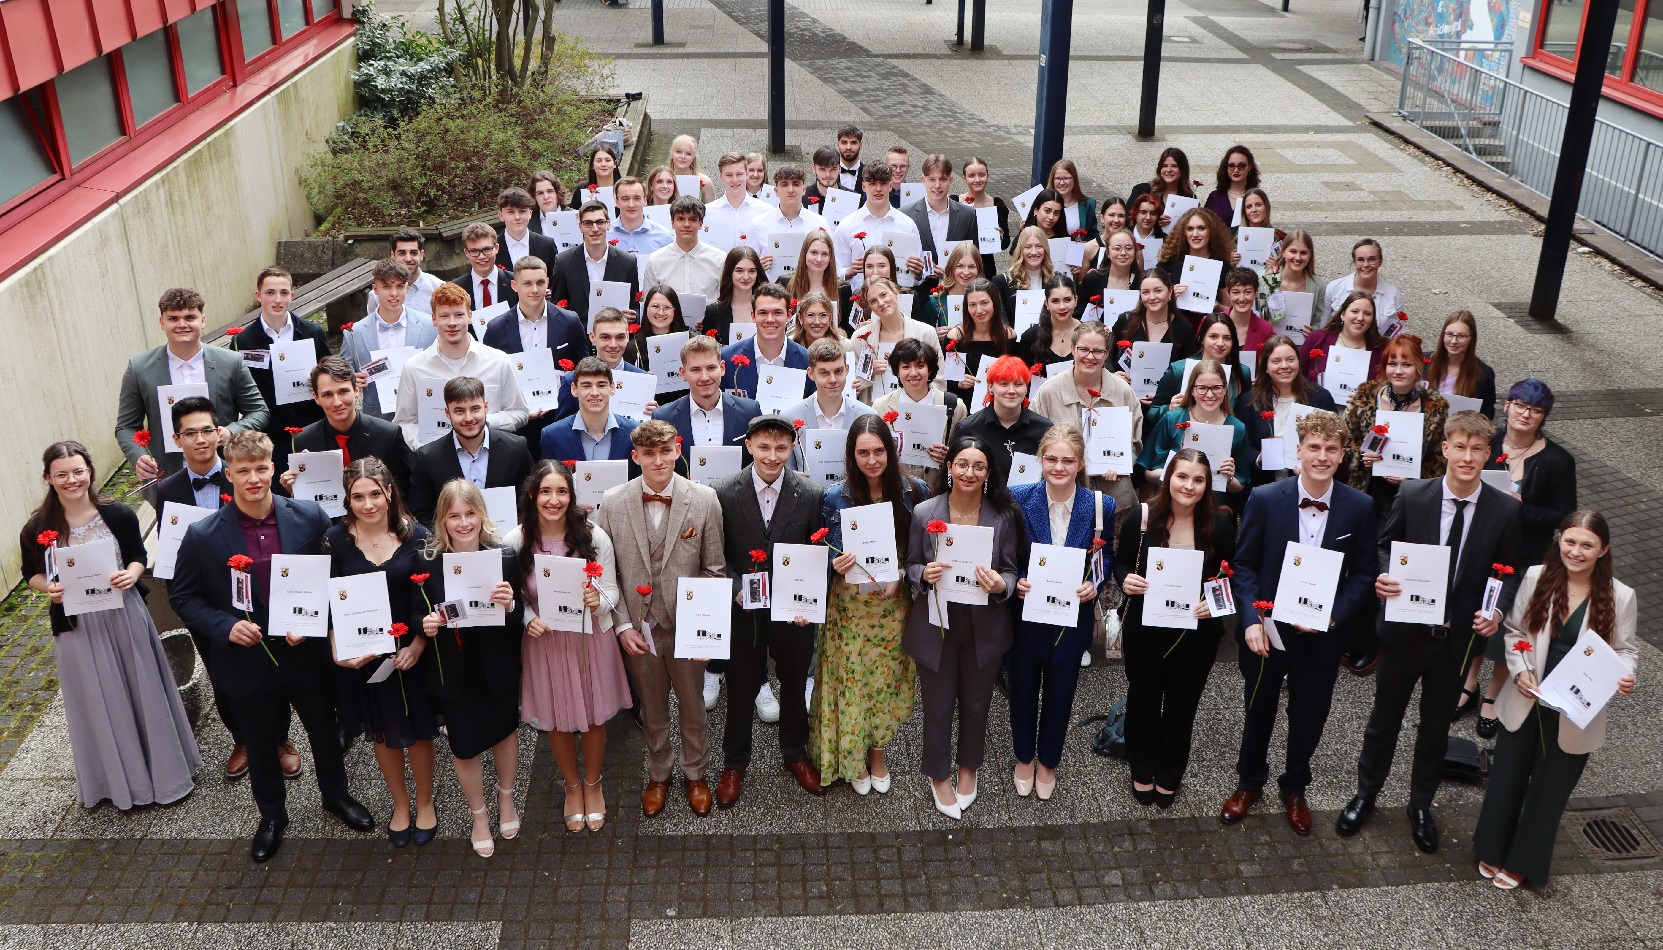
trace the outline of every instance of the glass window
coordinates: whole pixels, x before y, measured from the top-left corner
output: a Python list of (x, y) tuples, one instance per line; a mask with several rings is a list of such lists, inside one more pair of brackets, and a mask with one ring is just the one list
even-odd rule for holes
[(0, 102), (0, 205), (8, 202), (56, 174), (47, 151), (25, 109), (23, 99), (29, 98), (44, 126), (44, 109), (39, 106), (38, 90)]
[(72, 165), (76, 165), (122, 137), (121, 120), (115, 97), (110, 64), (106, 57), (100, 57), (59, 76), (55, 82), (59, 110), (63, 123)]
[(306, 0), (276, 0), (280, 22), (282, 37), (288, 39), (303, 29), (306, 24), (305, 15)]
[(1636, 40), (1638, 49), (1631, 82), (1648, 89), (1663, 93), (1663, 0), (1653, 0), (1648, 6), (1646, 19), (1642, 22), (1640, 35)]
[(311, 0), (311, 8), (314, 21), (322, 18), (336, 9), (336, 0)]
[(179, 102), (173, 75), (172, 61), (165, 30), (158, 30), (123, 46), (121, 52), (135, 126), (141, 126)]
[(1540, 50), (1573, 61), (1579, 40), (1584, 8), (1588, 0), (1548, 0), (1544, 4), (1542, 14), (1545, 22), (1542, 29)]
[(224, 69), (214, 7), (208, 7), (179, 21), (176, 25), (185, 73), (187, 93), (193, 95), (224, 75)]
[(267, 0), (236, 0), (245, 62), (251, 60), (274, 45), (268, 4)]
[(1636, 0), (1619, 0), (1611, 47), (1607, 60), (1605, 72), (1612, 77), (1620, 77), (1627, 54), (1629, 35), (1633, 25)]

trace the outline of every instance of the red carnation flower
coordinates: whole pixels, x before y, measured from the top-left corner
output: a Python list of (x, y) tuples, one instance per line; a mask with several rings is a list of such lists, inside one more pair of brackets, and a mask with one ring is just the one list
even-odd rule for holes
[(716, 338), (718, 335), (718, 330), (712, 328), (704, 332), (707, 337)]
[(1180, 430), (1184, 430), (1190, 427), (1191, 423), (1188, 421), (1183, 421), (1175, 424), (1174, 428)]
[(944, 520), (935, 519), (928, 522), (925, 529), (928, 534), (938, 534), (945, 533), (949, 527)]
[(635, 591), (642, 597), (648, 597), (653, 592), (653, 588), (648, 585), (639, 585), (635, 587)]
[(813, 204), (820, 203), (821, 198), (814, 196), (808, 196), (804, 198), (805, 203)]
[(227, 564), (234, 570), (240, 571), (245, 570), (254, 563), (252, 558), (243, 554), (235, 554), (229, 558)]
[(1533, 645), (1528, 639), (1521, 639), (1513, 644), (1512, 648), (1515, 652), (1523, 654), (1533, 652)]
[(951, 339), (946, 342), (945, 351), (948, 352), (954, 352), (958, 345), (959, 341), (955, 339)]
[(395, 640), (407, 634), (408, 632), (408, 626), (403, 623), (393, 623), (389, 628), (388, 632)]
[(1502, 464), (1508, 461), (1509, 455), (1506, 453), (1500, 453), (1494, 460), (1494, 464)]
[(348, 322), (341, 325), (341, 332), (346, 333), (351, 332), (355, 325), (355, 322)]
[(1267, 420), (1272, 420), (1275, 416), (1275, 410), (1265, 410), (1260, 413), (1260, 418)]
[(563, 309), (567, 309), (569, 304), (569, 299), (562, 298), (556, 302), (557, 306)]
[(1315, 348), (1310, 351), (1309, 358), (1314, 359), (1319, 359), (1326, 356), (1326, 352), (1320, 348)]
[(640, 331), (641, 327), (640, 323), (630, 323), (628, 326), (628, 331), (632, 336)]
[(1389, 432), (1389, 424), (1377, 424), (1372, 427), (1372, 430), (1375, 434), (1384, 435)]
[(749, 556), (752, 562), (756, 564), (761, 564), (766, 562), (768, 555), (765, 549), (753, 549), (749, 552)]
[(561, 359), (557, 364), (560, 369), (564, 371), (570, 371), (574, 369), (574, 363), (569, 359)]
[(588, 561), (584, 567), (584, 574), (590, 578), (598, 578), (604, 575), (604, 567), (598, 561)]
[(225, 331), (226, 335), (235, 337), (244, 332), (245, 328), (240, 326), (234, 326), (226, 329)]
[(417, 573), (410, 575), (410, 580), (417, 585), (425, 583), (430, 577), (430, 573)]
[(1089, 298), (1089, 302), (1095, 304), (1101, 304), (1103, 299), (1101, 294), (1093, 296)]
[(792, 421), (793, 430), (802, 430), (806, 425), (805, 420), (800, 418), (794, 418)]
[(1032, 365), (1029, 369), (1031, 375), (1038, 375), (1044, 372), (1045, 368), (1043, 364), (1037, 363)]
[(298, 434), (303, 431), (303, 427), (285, 426), (284, 431), (289, 434), (294, 435)]
[(882, 415), (882, 418), (886, 423), (893, 424), (899, 419), (899, 412), (895, 410), (890, 410)]
[(1097, 390), (1088, 388), (1087, 391), (1088, 394), (1091, 398), (1096, 399), (1101, 397), (1101, 392)]
[(1274, 609), (1274, 602), (1267, 600), (1259, 600), (1253, 602), (1254, 609), (1263, 612), (1269, 611)]
[(220, 498), (223, 504), (230, 504), (233, 500), (232, 495), (221, 493)]
[(1107, 541), (1102, 538), (1094, 538), (1091, 545), (1091, 550), (1096, 550), (1107, 546)]
[(620, 243), (620, 239), (613, 238), (608, 240), (608, 244), (614, 246), (618, 245)]
[(37, 535), (36, 541), (39, 546), (46, 547), (52, 546), (59, 539), (59, 532), (52, 530), (46, 530)]
[(1220, 561), (1220, 573), (1226, 577), (1233, 577), (1234, 573), (1228, 562), (1229, 561)]
[(734, 365), (742, 367), (751, 365), (751, 360), (742, 353), (737, 353), (732, 356), (732, 361)]
[(1121, 340), (1116, 342), (1117, 347), (1124, 350), (1132, 348), (1133, 342), (1129, 340)]
[(151, 440), (151, 433), (147, 430), (140, 430), (134, 432), (132, 438), (135, 444), (141, 447), (149, 447)]
[(567, 469), (574, 469), (578, 461), (574, 459), (566, 459), (561, 462)]
[(587, 189), (590, 193), (594, 193), (598, 191), (599, 186), (595, 183), (591, 183), (587, 185)]
[(857, 240), (863, 240), (867, 236), (867, 232), (863, 231), (855, 233), (851, 236)]

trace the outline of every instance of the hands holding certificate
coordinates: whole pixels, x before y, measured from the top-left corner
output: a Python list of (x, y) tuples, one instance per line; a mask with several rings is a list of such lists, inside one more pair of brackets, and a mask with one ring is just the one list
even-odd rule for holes
[[(1006, 584), (1002, 576), (987, 566), (978, 564), (975, 568), (975, 578), (977, 583), (984, 592), (996, 596), (1004, 592)], [(924, 564), (922, 577), (925, 582), (933, 586), (937, 584), (952, 565), (946, 561), (932, 561)]]

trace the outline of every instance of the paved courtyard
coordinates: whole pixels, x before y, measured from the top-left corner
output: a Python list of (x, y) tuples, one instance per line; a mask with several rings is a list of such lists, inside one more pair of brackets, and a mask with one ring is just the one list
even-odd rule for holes
[[(1538, 375), (1560, 393), (1550, 432), (1579, 458), (1581, 503), (1606, 511), (1617, 533), (1618, 575), (1641, 593), (1642, 670), (1636, 695), (1615, 707), (1608, 745), (1593, 758), (1562, 830), (1551, 887), (1505, 894), (1476, 879), (1468, 848), (1482, 788), (1446, 784), (1437, 803), (1444, 848), (1430, 857), (1413, 849), (1403, 814), (1409, 735), (1377, 818), (1354, 840), (1337, 839), (1332, 818), (1349, 797), (1374, 681), (1342, 676), (1310, 793), (1317, 831), (1300, 840), (1269, 805), (1227, 830), (1213, 816), (1233, 785), (1243, 688), (1228, 642), (1206, 689), (1189, 780), (1173, 809), (1159, 814), (1131, 802), (1123, 763), (1091, 754), (1088, 728), (1071, 732), (1055, 800), (1018, 799), (1009, 786), (1008, 719), (996, 696), (982, 797), (961, 824), (937, 816), (918, 768), (918, 718), (889, 748), (894, 790), (862, 799), (842, 784), (821, 800), (805, 797), (773, 759), (773, 727), (758, 725), (757, 756), (739, 808), (696, 819), (678, 797), (651, 823), (638, 817), (643, 743), (626, 716), (612, 723), (606, 775), (612, 818), (602, 834), (569, 835), (560, 823), (557, 771), (539, 735), (522, 732), (522, 834), (486, 862), (468, 850), (464, 805), (447, 762), (439, 767), (441, 841), (396, 852), (381, 834), (355, 835), (320, 813), (310, 775), (290, 787), (291, 826), (281, 855), (260, 867), (246, 857), (255, 814), (245, 784), (225, 785), (216, 774), (230, 741), (210, 715), (197, 736), (209, 765), (194, 796), (172, 808), (87, 812), (74, 803), (72, 765), (41, 604), (15, 594), (0, 613), (0, 947), (701, 947), (1290, 947), (1663, 946), (1663, 862), (1653, 857), (1612, 860), (1576, 833), (1593, 808), (1663, 838), (1663, 692), (1653, 671), (1663, 667), (1663, 572), (1663, 383), (1663, 297), (1591, 255), (1572, 254), (1557, 328), (1510, 316), (1528, 296), (1538, 244), (1535, 221), (1371, 126), (1364, 116), (1396, 105), (1396, 75), (1358, 62), (1360, 26), (1352, 0), (1294, 0), (1292, 15), (1259, 0), (1170, 0), (1158, 138), (1135, 140), (1144, 8), (1132, 0), (1077, 5), (1066, 147), (1093, 194), (1125, 193), (1169, 144), (1186, 148), (1204, 180), (1223, 149), (1240, 140), (1256, 151), (1279, 225), (1313, 231), (1320, 274), (1337, 276), (1356, 237), (1383, 239), (1386, 275), (1403, 289), (1415, 332), (1430, 336), (1455, 308), (1478, 314), (1482, 353), (1502, 382)], [(985, 157), (998, 194), (1027, 187), (1038, 34), (1036, 2), (988, 0), (988, 50), (977, 57), (951, 49), (956, 4), (946, 0), (790, 0), (787, 151), (801, 159), (850, 120), (864, 127), (869, 155), (900, 141), (914, 152)], [(682, 131), (697, 136), (704, 156), (765, 146), (766, 5), (756, 0), (675, 0), (666, 4), (669, 48), (651, 48), (649, 10), (566, 0), (556, 9), (561, 28), (615, 59), (618, 88), (647, 93), (658, 148)], [(1076, 715), (1099, 713), (1126, 693), (1122, 668), (1101, 658), (1083, 677)], [(384, 821), (389, 803), (369, 750), (358, 744), (349, 755), (354, 790)], [(384, 0), (379, 7), (431, 24), (433, 0)], [(711, 717), (712, 763), (720, 763), (721, 709)]]

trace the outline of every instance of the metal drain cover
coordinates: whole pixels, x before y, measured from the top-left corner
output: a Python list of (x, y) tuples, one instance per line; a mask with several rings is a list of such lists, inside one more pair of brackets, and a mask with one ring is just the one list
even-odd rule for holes
[(1596, 861), (1620, 861), (1653, 860), (1663, 856), (1663, 849), (1631, 808), (1624, 807), (1567, 812), (1566, 819), (1572, 836), (1585, 856)]

